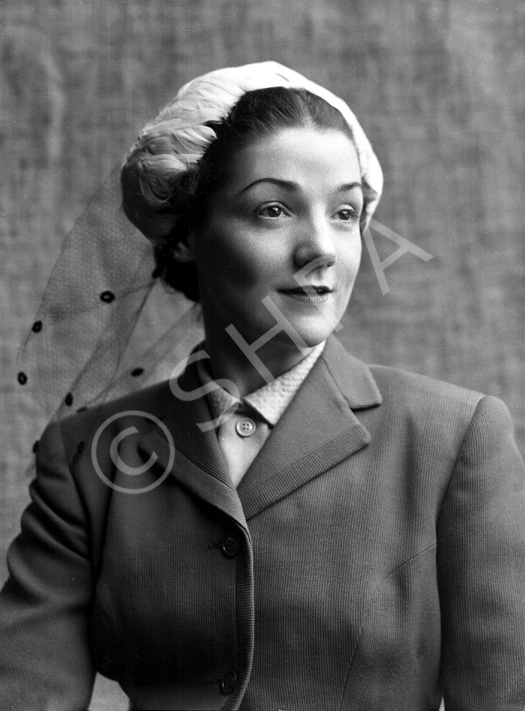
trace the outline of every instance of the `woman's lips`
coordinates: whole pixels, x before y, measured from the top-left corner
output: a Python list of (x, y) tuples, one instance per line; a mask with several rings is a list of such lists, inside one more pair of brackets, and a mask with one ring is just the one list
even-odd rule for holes
[(306, 285), (303, 287), (298, 287), (280, 290), (283, 294), (304, 303), (323, 303), (328, 300), (334, 290), (323, 285), (318, 286), (310, 285)]

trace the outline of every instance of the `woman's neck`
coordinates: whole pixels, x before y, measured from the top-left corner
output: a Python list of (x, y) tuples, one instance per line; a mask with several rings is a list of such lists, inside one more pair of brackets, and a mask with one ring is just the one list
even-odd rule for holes
[(291, 341), (287, 342), (274, 340), (268, 342), (256, 350), (252, 348), (244, 348), (236, 343), (229, 334), (223, 331), (221, 335), (207, 333), (205, 348), (210, 358), (211, 371), (214, 379), (225, 378), (235, 383), (241, 397), (246, 395), (258, 389), (292, 368), (304, 358), (313, 349), (301, 350)]

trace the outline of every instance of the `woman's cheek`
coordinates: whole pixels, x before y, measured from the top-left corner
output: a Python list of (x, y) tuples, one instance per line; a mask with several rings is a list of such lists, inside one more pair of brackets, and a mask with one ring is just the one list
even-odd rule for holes
[(266, 293), (271, 290), (274, 281), (278, 273), (284, 270), (285, 264), (280, 256), (279, 246), (268, 241), (264, 242), (260, 235), (255, 235), (248, 233), (244, 233), (239, 240), (235, 240), (235, 244), (230, 243), (228, 247), (227, 256), (230, 274), (238, 286), (248, 289), (256, 288), (262, 292)]

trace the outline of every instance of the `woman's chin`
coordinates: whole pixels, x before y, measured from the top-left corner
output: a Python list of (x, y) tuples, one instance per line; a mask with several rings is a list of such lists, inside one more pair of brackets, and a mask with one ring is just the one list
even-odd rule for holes
[(299, 334), (309, 347), (313, 347), (324, 341), (336, 330), (340, 330), (340, 321), (338, 316), (331, 310), (324, 310), (322, 312), (296, 319), (292, 322)]
[(287, 346), (287, 348), (294, 348), (300, 350), (299, 346), (302, 342), (308, 348), (313, 348), (326, 340), (334, 331), (338, 323), (334, 318), (333, 326), (323, 319), (303, 319), (290, 323), (293, 329), (288, 332), (283, 331), (278, 334), (276, 339)]
[(293, 308), (282, 309), (281, 313), (289, 325), (290, 335), (294, 332), (303, 340), (307, 347), (311, 348), (326, 340), (333, 332), (341, 328), (340, 319), (343, 315), (348, 301), (344, 305), (334, 298), (333, 294), (323, 302), (315, 303), (309, 301), (305, 303), (293, 304)]

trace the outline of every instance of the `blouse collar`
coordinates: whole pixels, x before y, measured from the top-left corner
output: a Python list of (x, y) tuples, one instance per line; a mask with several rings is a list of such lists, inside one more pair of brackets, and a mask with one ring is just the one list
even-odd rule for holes
[(199, 377), (203, 385), (213, 383), (213, 390), (206, 395), (213, 419), (219, 418), (228, 411), (235, 411), (240, 407), (254, 410), (271, 426), (275, 426), (303, 382), (323, 351), (326, 341), (323, 341), (312, 349), (309, 354), (293, 367), (273, 380), (239, 400), (213, 380), (206, 361), (199, 360), (196, 364)]

